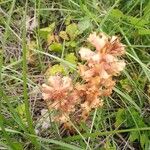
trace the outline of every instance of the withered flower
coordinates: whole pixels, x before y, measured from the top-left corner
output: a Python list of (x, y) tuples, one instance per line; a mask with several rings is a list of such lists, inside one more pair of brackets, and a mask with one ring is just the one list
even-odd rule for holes
[(107, 53), (108, 53), (115, 56), (120, 56), (124, 54), (125, 54), (125, 45), (122, 44), (117, 36), (112, 36), (109, 43), (108, 42), (107, 49)]

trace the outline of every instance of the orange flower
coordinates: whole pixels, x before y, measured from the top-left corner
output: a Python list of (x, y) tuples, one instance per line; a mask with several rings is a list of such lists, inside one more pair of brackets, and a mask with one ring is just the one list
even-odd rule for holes
[(88, 60), (86, 61), (93, 60), (93, 58), (96, 54), (96, 53), (87, 48), (81, 48), (79, 52), (80, 55), (82, 60)]
[(70, 113), (75, 111), (75, 107), (78, 102), (79, 98), (79, 97), (77, 94), (76, 90), (73, 89), (72, 81), (71, 78), (67, 77), (55, 76), (50, 76), (48, 80), (48, 85), (44, 84), (42, 86), (42, 94), (43, 98), (46, 102), (48, 106), (49, 109), (57, 110), (59, 112), (55, 117), (54, 115), (53, 120), (58, 121), (62, 123), (68, 120), (68, 115), (69, 117)]
[[(43, 84), (42, 89), (43, 93), (42, 93), (44, 100), (46, 100), (49, 109), (58, 110), (57, 115), (54, 117), (55, 121), (59, 121), (61, 123), (68, 123), (68, 119), (71, 118), (76, 117), (75, 120), (80, 121), (81, 119), (86, 120), (91, 110), (99, 107), (103, 105), (102, 96), (109, 96), (112, 92), (115, 85), (115, 81), (113, 79), (114, 76), (118, 76), (120, 72), (125, 68), (125, 62), (118, 57), (125, 53), (125, 46), (122, 44), (117, 36), (108, 37), (105, 33), (101, 33), (97, 35), (95, 31), (94, 33), (90, 34), (87, 40), (97, 49), (93, 51), (87, 48), (81, 48), (79, 52), (82, 60), (87, 61), (83, 65), (81, 64), (78, 65), (78, 70), (80, 75), (84, 82), (85, 83), (77, 83), (73, 87), (71, 78), (67, 77), (55, 76), (51, 76), (48, 81), (48, 84)], [(80, 114), (74, 112), (79, 110)]]
[(115, 61), (108, 65), (110, 66), (107, 68), (107, 73), (108, 71), (110, 75), (111, 74), (115, 76), (118, 75), (122, 70), (123, 72), (123, 68), (124, 69), (126, 64), (125, 63), (123, 60), (117, 60), (119, 61)]
[(111, 54), (117, 56), (123, 55), (125, 52), (125, 45), (122, 44), (117, 36), (112, 36), (111, 38), (107, 36), (107, 35), (102, 32), (98, 35), (96, 35), (96, 32), (92, 32), (94, 33), (90, 34), (87, 40), (96, 48), (96, 50), (100, 52), (100, 53), (104, 53), (102, 52), (109, 54)]
[(91, 77), (94, 77), (98, 75), (102, 78), (105, 79), (109, 78), (110, 76), (117, 75), (123, 70), (125, 66), (125, 62), (123, 61), (117, 60), (119, 59), (115, 56), (119, 56), (123, 54), (124, 54), (124, 46), (115, 35), (110, 38), (103, 33), (98, 34), (101, 36), (97, 36), (95, 32), (89, 35), (88, 41), (89, 41), (95, 46), (97, 51), (92, 51), (89, 49), (85, 48), (81, 48), (79, 52), (82, 60), (86, 60), (87, 62), (87, 64), (83, 65), (79, 65), (79, 72), (83, 79), (87, 81), (90, 80)]
[(60, 99), (64, 98), (68, 92), (72, 90), (73, 88), (72, 84), (72, 80), (68, 77), (64, 77), (62, 78), (59, 76), (50, 76), (48, 80), (48, 85), (44, 84), (42, 86), (42, 93), (43, 99), (47, 100)]
[(97, 51), (100, 51), (103, 47), (104, 49), (104, 47), (108, 41), (108, 37), (103, 33), (101, 33), (98, 35), (97, 36), (96, 32), (92, 32), (94, 33), (90, 34), (87, 40), (95, 47)]

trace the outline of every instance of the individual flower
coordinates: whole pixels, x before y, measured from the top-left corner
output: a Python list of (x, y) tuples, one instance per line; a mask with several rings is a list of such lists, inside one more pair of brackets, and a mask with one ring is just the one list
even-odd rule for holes
[(111, 54), (117, 56), (123, 55), (125, 52), (125, 45), (122, 44), (117, 36), (108, 37), (107, 35), (102, 32), (98, 35), (97, 36), (96, 32), (92, 32), (94, 33), (90, 34), (87, 40), (96, 48), (96, 50), (100, 52), (100, 53), (104, 53)]
[(89, 115), (89, 114), (91, 110), (100, 106), (102, 106), (102, 101), (100, 99), (100, 92), (99, 87), (100, 79), (97, 75), (97, 77), (91, 79), (91, 80), (84, 84), (77, 83), (76, 86), (77, 92), (78, 90), (78, 95), (80, 96), (81, 102), (80, 100), (81, 106), (81, 112), (80, 117), (84, 120), (86, 120)]
[(109, 43), (107, 45), (107, 53), (108, 53), (115, 56), (120, 56), (124, 54), (125, 54), (125, 45), (122, 44), (117, 36), (112, 36)]
[(109, 64), (108, 64), (106, 68), (107, 68), (107, 71), (108, 73), (113, 75), (116, 76), (122, 71), (124, 70), (122, 69), (124, 69), (126, 64), (125, 63), (123, 60), (118, 60), (113, 62)]
[(112, 77), (107, 78), (109, 79), (101, 80), (100, 86), (101, 84), (100, 91), (100, 96), (109, 96), (112, 92), (116, 82), (112, 79)]
[(93, 59), (93, 58), (96, 54), (96, 53), (87, 48), (81, 48), (79, 52), (80, 55), (82, 60), (88, 60), (86, 61), (91, 60)]
[(63, 99), (67, 94), (67, 93), (73, 89), (72, 81), (71, 78), (67, 77), (60, 78), (62, 77), (60, 76), (50, 76), (48, 80), (48, 86), (47, 84), (43, 84), (42, 87), (42, 95), (44, 100), (48, 100)]
[(108, 37), (103, 33), (101, 33), (98, 35), (97, 36), (96, 32), (92, 32), (94, 33), (90, 34), (87, 40), (95, 47), (97, 51), (100, 51), (103, 47), (104, 49), (104, 47), (108, 41)]

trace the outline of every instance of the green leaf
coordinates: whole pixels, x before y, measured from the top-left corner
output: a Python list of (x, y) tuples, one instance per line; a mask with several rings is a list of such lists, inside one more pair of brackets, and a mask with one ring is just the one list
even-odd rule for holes
[(23, 150), (23, 147), (21, 143), (16, 141), (12, 143), (15, 149), (18, 150)]
[(37, 54), (32, 50), (34, 49), (38, 48), (37, 47), (36, 41), (31, 41), (31, 42), (27, 44), (27, 47), (26, 58), (29, 64), (36, 64), (37, 58)]
[(126, 16), (126, 19), (133, 25), (138, 28), (138, 27), (142, 27), (147, 24), (148, 24), (148, 21), (144, 20), (144, 19), (131, 16)]
[(150, 29), (139, 29), (138, 32), (140, 35), (150, 35)]
[(126, 79), (122, 79), (120, 82), (121, 85), (123, 89), (125, 89), (127, 92), (131, 92), (133, 90), (132, 87), (132, 86), (127, 78)]
[(63, 65), (59, 64), (57, 64), (53, 66), (48, 68), (45, 74), (45, 75), (49, 77), (49, 76), (59, 74), (66, 75), (65, 69)]
[(120, 108), (120, 110), (119, 108), (116, 114), (116, 118), (115, 127), (119, 127), (126, 119), (125, 113), (125, 109), (124, 108)]
[[(131, 112), (132, 116), (127, 114), (129, 113), (127, 111), (126, 113), (127, 119), (126, 126), (130, 127), (135, 126), (135, 121), (137, 125), (139, 127), (145, 127), (146, 126), (144, 122), (143, 121), (142, 117), (141, 117), (139, 112), (137, 110), (136, 111), (134, 107), (130, 107), (132, 108), (129, 108), (130, 112)], [(133, 119), (134, 117), (134, 121)]]
[(16, 108), (16, 112), (17, 112), (24, 123), (26, 123), (27, 119), (26, 121), (25, 108), (25, 103), (23, 103), (17, 106), (19, 107)]
[(49, 47), (50, 52), (51, 51), (58, 52), (62, 52), (63, 46), (59, 43), (56, 42), (52, 43)]
[(132, 133), (131, 131), (129, 138), (130, 142), (134, 142), (135, 140), (139, 140), (139, 132), (135, 131), (133, 131)]
[(149, 9), (150, 11), (150, 1), (144, 1), (148, 3), (146, 4), (144, 10), (143, 8), (144, 13), (143, 18), (147, 19), (145, 20), (150, 20)]
[(114, 141), (113, 143), (109, 140), (111, 139), (107, 139), (104, 145), (105, 148), (103, 149), (112, 150), (116, 150), (117, 149), (115, 143), (114, 145)]
[(71, 40), (74, 40), (77, 36), (79, 33), (79, 32), (77, 24), (73, 23), (69, 25), (66, 27), (66, 32), (69, 36)]
[(146, 144), (149, 140), (149, 139), (146, 134), (141, 134), (140, 138), (140, 142), (142, 149), (146, 149), (144, 148)]
[(65, 21), (65, 24), (66, 26), (70, 24), (72, 17), (73, 16), (68, 16)]
[(73, 41), (70, 41), (70, 46), (72, 47), (76, 47), (77, 46), (77, 42)]
[(66, 55), (65, 60), (75, 65), (77, 65), (77, 57), (73, 54), (75, 53), (70, 53)]
[(110, 16), (118, 19), (125, 17), (124, 16), (123, 12), (118, 9), (113, 9), (110, 14)]
[(65, 46), (75, 48), (73, 47), (77, 47), (77, 42), (75, 41), (69, 41), (65, 43)]
[(80, 32), (81, 33), (82, 33), (91, 26), (91, 23), (89, 19), (87, 18), (84, 19), (79, 22), (78, 23), (78, 28)]
[[(77, 64), (77, 57), (73, 54), (75, 53), (70, 53), (65, 56), (65, 60), (72, 64), (76, 66)], [(71, 68), (69, 68), (68, 72), (74, 73), (72, 72), (75, 71)]]
[(47, 39), (48, 34), (51, 34), (53, 31), (55, 27), (55, 23), (53, 23), (48, 26), (49, 27), (41, 28), (39, 31), (40, 37), (44, 38), (42, 39)]
[(69, 40), (69, 38), (66, 32), (67, 31), (60, 31), (59, 36), (64, 40)]
[(19, 105), (18, 106), (16, 109), (16, 111), (20, 114), (18, 115), (23, 116), (25, 113), (25, 104), (24, 103)]

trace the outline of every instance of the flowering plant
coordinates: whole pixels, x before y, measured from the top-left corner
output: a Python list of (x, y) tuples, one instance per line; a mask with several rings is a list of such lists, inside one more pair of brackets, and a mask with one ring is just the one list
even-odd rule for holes
[[(82, 83), (76, 82), (78, 83), (73, 84), (71, 78), (67, 76), (62, 77), (59, 75), (54, 76), (50, 76), (48, 80), (48, 84), (42, 84), (42, 92), (43, 98), (46, 102), (49, 109), (56, 110), (58, 114), (52, 119), (61, 123), (68, 123), (68, 120), (73, 117), (77, 121), (82, 120), (86, 121), (88, 117), (91, 110), (103, 106), (103, 102), (102, 97), (105, 96), (109, 96), (112, 92), (113, 88), (115, 85), (115, 81), (113, 78), (114, 76), (118, 76), (125, 66), (125, 62), (119, 57), (125, 53), (125, 46), (122, 44), (117, 36), (110, 37), (104, 33), (100, 33), (97, 35), (95, 31), (94, 33), (90, 34), (87, 40), (95, 47), (95, 52), (87, 48), (82, 47), (79, 52), (81, 59), (86, 62), (83, 64), (79, 64), (77, 68), (80, 75), (84, 82)], [(77, 111), (81, 112), (78, 115), (74, 115)]]

